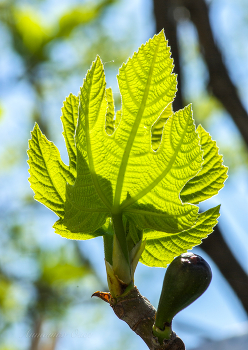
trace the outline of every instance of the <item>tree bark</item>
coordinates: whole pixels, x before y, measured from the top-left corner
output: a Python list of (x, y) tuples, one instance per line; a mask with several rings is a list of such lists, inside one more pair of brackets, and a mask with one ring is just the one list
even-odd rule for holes
[(43, 323), (43, 319), (41, 315), (37, 314), (36, 315), (34, 321), (33, 329), (31, 334), (30, 335), (30, 336), (32, 339), (30, 346), (30, 350), (38, 350), (41, 336), (41, 332)]

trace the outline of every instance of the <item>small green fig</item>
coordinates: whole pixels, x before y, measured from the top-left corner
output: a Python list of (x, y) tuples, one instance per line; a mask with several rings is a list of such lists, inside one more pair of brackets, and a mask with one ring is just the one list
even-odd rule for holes
[(204, 293), (210, 284), (212, 277), (211, 269), (207, 262), (201, 256), (191, 253), (186, 253), (174, 259), (167, 269), (165, 275), (157, 312), (155, 322), (153, 328), (153, 334), (158, 337), (161, 344), (164, 339), (169, 339), (172, 333), (171, 326), (172, 320), (177, 313), (192, 303)]

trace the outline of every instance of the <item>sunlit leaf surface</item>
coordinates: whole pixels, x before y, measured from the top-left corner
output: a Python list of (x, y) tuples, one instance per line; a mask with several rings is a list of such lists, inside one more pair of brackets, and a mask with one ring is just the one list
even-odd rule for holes
[(142, 257), (142, 262), (151, 266), (166, 266), (174, 257), (200, 243), (202, 239), (211, 233), (219, 215), (219, 206), (199, 215), (196, 204), (216, 194), (223, 186), (227, 170), (222, 164), (222, 158), (218, 153), (218, 148), (209, 135), (200, 125), (196, 131), (191, 105), (174, 113), (172, 109), (172, 104), (176, 91), (176, 77), (173, 73), (173, 63), (164, 33), (160, 32), (139, 49), (120, 69), (117, 77), (122, 98), (122, 106), (115, 116), (113, 96), (111, 89), (106, 89), (104, 69), (100, 57), (96, 58), (86, 76), (78, 98), (71, 94), (65, 101), (62, 113), (63, 132), (69, 157), (69, 167), (61, 161), (57, 148), (40, 133), (38, 125), (35, 126), (30, 143), (29, 158), (31, 186), (35, 193), (35, 198), (54, 211), (60, 218), (54, 226), (56, 231), (64, 237), (72, 239), (87, 239), (104, 234), (105, 230), (101, 229), (108, 218), (118, 214), (122, 215), (124, 221), (128, 220), (139, 230), (144, 230), (143, 238), (147, 241)]

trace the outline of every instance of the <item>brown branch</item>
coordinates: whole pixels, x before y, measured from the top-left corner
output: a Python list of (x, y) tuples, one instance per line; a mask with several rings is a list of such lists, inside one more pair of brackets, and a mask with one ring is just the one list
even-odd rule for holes
[[(59, 338), (55, 336), (50, 338), (53, 338), (45, 344), (43, 346), (41, 349), (42, 350), (55, 350), (57, 345), (58, 341)], [(57, 331), (54, 332), (55, 334), (59, 332)]]
[(155, 318), (156, 310), (150, 302), (146, 298), (141, 295), (135, 286), (127, 295), (117, 300), (112, 299), (109, 293), (102, 293), (104, 297), (101, 297), (101, 292), (97, 292), (92, 295), (97, 296), (103, 300), (109, 303), (118, 318), (126, 322), (129, 326), (136, 334), (140, 336), (147, 345), (150, 350), (185, 350), (185, 346), (182, 340), (173, 332), (171, 339), (167, 341), (164, 340), (163, 346), (159, 343), (157, 338), (153, 335), (152, 331), (152, 327), (154, 323)]
[(34, 323), (32, 333), (29, 335), (33, 338), (32, 339), (30, 346), (30, 350), (38, 350), (40, 341), (41, 332), (43, 323), (43, 317), (37, 314), (34, 320)]
[(209, 82), (209, 86), (214, 94), (219, 100), (230, 115), (237, 126), (248, 148), (248, 115), (239, 98), (237, 91), (228, 74), (228, 72), (223, 61), (221, 53), (215, 42), (209, 20), (208, 8), (204, 0), (181, 0), (182, 5), (186, 7), (190, 13), (191, 19), (197, 30), (203, 55), (208, 68), (210, 81)]

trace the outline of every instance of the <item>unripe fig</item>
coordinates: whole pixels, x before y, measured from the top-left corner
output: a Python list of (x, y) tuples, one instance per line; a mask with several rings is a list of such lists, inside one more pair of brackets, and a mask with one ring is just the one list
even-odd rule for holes
[(156, 315), (155, 323), (153, 327), (153, 334), (158, 337), (161, 343), (165, 339), (169, 339), (172, 332), (171, 327), (172, 320), (177, 313), (188, 306), (203, 294), (210, 284), (212, 277), (211, 269), (207, 262), (201, 257), (192, 253), (186, 253), (174, 259), (167, 269), (165, 275), (162, 290)]

